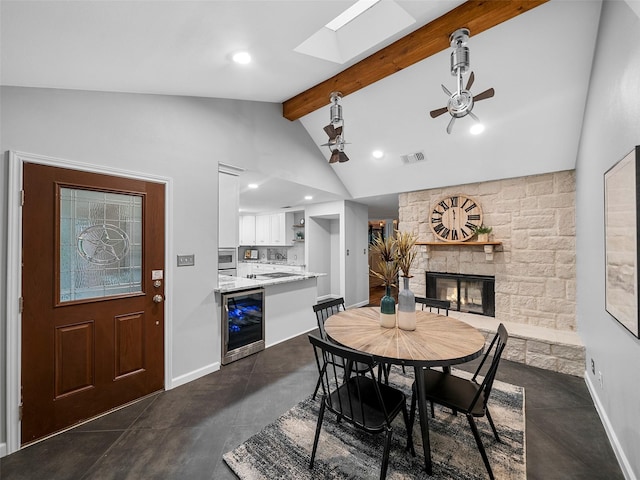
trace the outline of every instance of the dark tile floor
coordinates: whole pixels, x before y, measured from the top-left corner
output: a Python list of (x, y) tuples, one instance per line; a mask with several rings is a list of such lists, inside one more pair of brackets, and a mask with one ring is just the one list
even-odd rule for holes
[[(219, 371), (173, 390), (154, 395), (135, 404), (0, 459), (0, 479), (209, 479), (222, 480), (235, 478), (222, 459), (223, 455), (313, 392), (317, 375), (312, 351), (306, 336), (303, 335), (224, 367)], [(529, 480), (578, 479), (624, 479), (585, 385), (583, 379), (503, 361), (498, 372), (498, 379), (525, 386), (526, 395), (526, 428), (527, 474)]]

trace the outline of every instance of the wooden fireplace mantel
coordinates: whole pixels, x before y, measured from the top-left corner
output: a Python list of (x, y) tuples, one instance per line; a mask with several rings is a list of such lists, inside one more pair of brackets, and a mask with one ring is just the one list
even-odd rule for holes
[(478, 241), (459, 241), (451, 242), (437, 241), (432, 242), (415, 242), (416, 245), (441, 246), (467, 246), (490, 245), (495, 246), (502, 245), (502, 242), (498, 241), (476, 242)]
[(488, 241), (484, 242), (472, 241), (457, 241), (453, 242), (437, 241), (432, 241), (428, 242), (416, 242), (416, 245), (422, 245), (431, 247), (450, 246), (483, 246), (487, 262), (488, 261), (493, 261), (494, 247), (502, 245), (502, 242), (498, 241)]

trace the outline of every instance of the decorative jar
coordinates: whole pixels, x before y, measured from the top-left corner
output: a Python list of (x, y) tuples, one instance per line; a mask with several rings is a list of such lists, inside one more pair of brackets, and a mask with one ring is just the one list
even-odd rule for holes
[(394, 328), (396, 325), (396, 306), (394, 298), (391, 295), (391, 287), (388, 285), (386, 285), (386, 294), (382, 297), (380, 305), (380, 326), (387, 328)]

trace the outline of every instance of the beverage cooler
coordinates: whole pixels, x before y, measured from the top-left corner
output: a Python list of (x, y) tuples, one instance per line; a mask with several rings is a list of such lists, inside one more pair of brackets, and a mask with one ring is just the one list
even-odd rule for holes
[(264, 301), (264, 289), (254, 289), (222, 294), (222, 366), (264, 349), (265, 345)]

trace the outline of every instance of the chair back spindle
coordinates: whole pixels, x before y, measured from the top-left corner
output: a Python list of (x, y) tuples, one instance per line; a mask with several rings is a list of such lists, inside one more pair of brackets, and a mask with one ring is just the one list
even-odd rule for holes
[(433, 298), (416, 296), (415, 299), (416, 303), (421, 305), (421, 309), (424, 311), (426, 306), (431, 313), (436, 309), (436, 313), (440, 314), (441, 310), (444, 310), (446, 316), (449, 316), (449, 310), (452, 303), (448, 300), (444, 300)]

